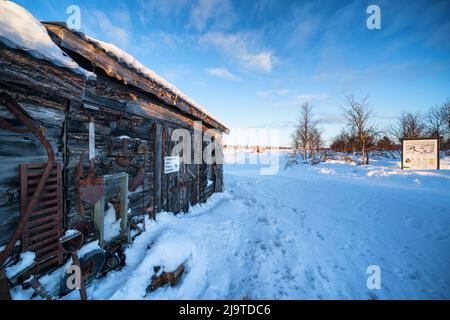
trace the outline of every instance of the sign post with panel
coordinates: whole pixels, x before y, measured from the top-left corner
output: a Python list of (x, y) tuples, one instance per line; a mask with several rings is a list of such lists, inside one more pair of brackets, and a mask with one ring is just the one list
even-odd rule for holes
[(403, 138), (402, 141), (402, 158), (401, 165), (402, 169), (421, 170), (440, 170), (439, 155), (439, 138)]

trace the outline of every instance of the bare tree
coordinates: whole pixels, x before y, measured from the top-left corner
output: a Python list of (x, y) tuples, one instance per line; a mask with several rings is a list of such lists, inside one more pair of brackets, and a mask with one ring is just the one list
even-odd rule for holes
[(355, 99), (353, 95), (349, 95), (347, 98), (347, 106), (342, 108), (349, 132), (353, 137), (354, 135), (357, 139), (358, 148), (361, 153), (362, 159), (362, 163), (365, 165), (369, 164), (369, 160), (368, 149), (371, 143), (373, 143), (375, 136), (379, 134), (379, 131), (373, 122), (373, 114), (372, 109), (367, 105), (368, 95), (360, 102)]
[(358, 139), (347, 130), (343, 128), (342, 128), (339, 134), (333, 139), (331, 144), (330, 147), (333, 151), (337, 152), (352, 153), (356, 152), (358, 148), (357, 147), (358, 143), (357, 142)]
[(424, 119), (425, 123), (426, 132), (429, 136), (440, 137), (444, 137), (448, 134), (450, 129), (449, 125), (448, 112), (448, 104), (444, 103), (443, 105), (437, 106), (432, 107), (425, 115)]
[(301, 106), (300, 112), (300, 116), (294, 132), (292, 133), (291, 138), (292, 155), (295, 157), (298, 153), (301, 153), (303, 160), (308, 161), (309, 157), (314, 155), (323, 146), (322, 134), (321, 130), (317, 128), (318, 121), (314, 119), (312, 108), (307, 102)]
[(349, 152), (349, 145), (348, 141), (349, 141), (347, 133), (345, 129), (341, 129), (340, 133), (336, 136), (334, 137), (330, 146), (331, 150), (335, 152)]
[(424, 133), (425, 127), (421, 114), (419, 113), (403, 112), (392, 129), (393, 135), (400, 141), (404, 138), (415, 138), (419, 137)]
[(304, 103), (301, 107), (300, 114), (296, 130), (296, 137), (297, 141), (296, 143), (298, 148), (301, 153), (304, 160), (308, 161), (308, 152), (312, 129), (317, 125), (317, 121), (315, 121), (313, 116), (312, 107), (308, 103)]
[(309, 142), (309, 147), (311, 158), (313, 158), (313, 161), (316, 162), (320, 161), (321, 157), (322, 150), (324, 146), (324, 142), (322, 136), (322, 130), (320, 129), (316, 126), (314, 126), (311, 131)]
[(444, 109), (446, 109), (447, 125), (449, 133), (450, 133), (450, 100), (446, 100), (448, 101), (444, 104)]
[(291, 133), (290, 137), (291, 141), (291, 154), (292, 158), (296, 158), (298, 153), (300, 144), (299, 141), (299, 135), (298, 128), (297, 128)]

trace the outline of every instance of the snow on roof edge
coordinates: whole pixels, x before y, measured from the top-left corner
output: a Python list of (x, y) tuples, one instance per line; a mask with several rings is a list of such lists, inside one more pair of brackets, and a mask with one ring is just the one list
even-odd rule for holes
[(117, 47), (116, 45), (102, 41), (81, 33), (79, 33), (89, 41), (108, 54), (112, 55), (120, 63), (124, 63), (131, 69), (139, 73), (145, 77), (157, 83), (183, 100), (203, 113), (229, 130), (229, 127), (222, 121), (213, 116), (203, 107), (190, 98), (175, 86), (141, 63), (133, 56), (125, 51)]
[(0, 2), (0, 42), (6, 46), (14, 49), (26, 51), (30, 55), (38, 59), (45, 60), (59, 67), (66, 68), (89, 79), (95, 79), (97, 75), (82, 68), (66, 54), (52, 41), (45, 28), (35, 17), (24, 8), (13, 2), (5, 0)]

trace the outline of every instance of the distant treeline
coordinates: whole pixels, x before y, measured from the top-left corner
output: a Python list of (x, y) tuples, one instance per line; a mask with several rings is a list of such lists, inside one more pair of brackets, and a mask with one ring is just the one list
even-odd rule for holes
[(346, 98), (346, 105), (340, 108), (342, 112), (343, 127), (338, 135), (332, 139), (329, 149), (323, 147), (322, 130), (319, 123), (314, 117), (312, 107), (306, 103), (301, 106), (300, 116), (295, 129), (291, 136), (291, 151), (293, 162), (300, 156), (304, 161), (313, 162), (321, 161), (326, 157), (325, 152), (356, 153), (360, 155), (362, 164), (368, 164), (370, 151), (388, 151), (399, 150), (401, 145), (401, 138), (417, 138), (440, 137), (441, 150), (449, 152), (450, 148), (450, 101), (448, 100), (439, 105), (434, 106), (424, 113), (403, 112), (392, 125), (386, 128), (381, 128), (377, 122), (373, 112), (368, 103), (368, 96), (361, 100), (356, 100), (352, 94)]

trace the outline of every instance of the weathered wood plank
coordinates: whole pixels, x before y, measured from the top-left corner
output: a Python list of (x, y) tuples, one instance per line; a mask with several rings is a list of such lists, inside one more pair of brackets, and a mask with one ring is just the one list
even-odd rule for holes
[(1, 90), (8, 92), (19, 102), (27, 101), (36, 105), (45, 105), (52, 108), (65, 109), (65, 99), (81, 100), (85, 79), (79, 75), (65, 69), (57, 67), (47, 62), (33, 58), (29, 55), (6, 47), (0, 44), (0, 86)]
[(158, 123), (154, 123), (154, 152), (153, 150), (154, 157), (154, 195), (156, 203), (156, 208), (159, 213), (162, 209), (161, 195), (162, 189), (161, 182), (163, 157), (162, 152), (162, 126)]
[(131, 69), (118, 61), (89, 40), (81, 35), (73, 32), (60, 25), (56, 25), (51, 23), (46, 23), (45, 26), (54, 40), (62, 47), (77, 53), (93, 63), (96, 67), (101, 69), (108, 75), (117, 79), (154, 95), (164, 102), (177, 108), (181, 111), (189, 114), (224, 132), (229, 133), (229, 129), (224, 126), (207, 114), (175, 94), (160, 84), (151, 80), (137, 71)]

